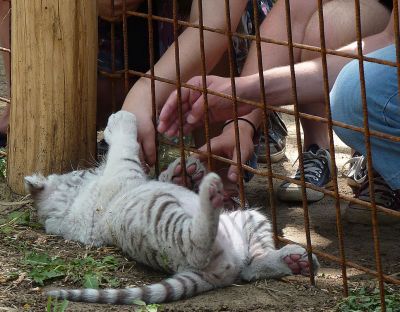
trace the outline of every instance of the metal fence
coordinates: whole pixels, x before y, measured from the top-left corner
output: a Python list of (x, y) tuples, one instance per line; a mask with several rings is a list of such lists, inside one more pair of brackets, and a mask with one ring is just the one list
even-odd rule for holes
[[(382, 310), (385, 309), (385, 290), (384, 282), (400, 285), (400, 279), (383, 273), (380, 246), (378, 212), (390, 215), (394, 218), (400, 218), (400, 213), (377, 205), (373, 194), (370, 202), (366, 202), (341, 193), (338, 186), (338, 175), (336, 169), (332, 170), (333, 180), (333, 190), (327, 190), (305, 182), (304, 175), (304, 161), (302, 155), (303, 147), (301, 137), (300, 118), (322, 122), (328, 124), (330, 143), (329, 151), (331, 156), (332, 168), (336, 168), (335, 147), (332, 127), (336, 126), (363, 133), (365, 138), (367, 164), (368, 172), (373, 172), (371, 149), (371, 137), (380, 138), (400, 143), (400, 138), (388, 134), (370, 130), (368, 121), (364, 66), (365, 61), (377, 63), (398, 68), (398, 73), (400, 73), (399, 58), (400, 60), (398, 1), (393, 0), (394, 12), (397, 62), (392, 62), (363, 55), (360, 14), (360, 0), (354, 0), (358, 53), (352, 54), (326, 48), (325, 39), (323, 8), (323, 0), (317, 0), (320, 32), (320, 46), (314, 46), (293, 42), (291, 22), (290, 0), (283, 0), (286, 4), (287, 41), (281, 41), (260, 37), (258, 13), (254, 8), (255, 22), (255, 35), (247, 35), (237, 32), (231, 28), (230, 17), (229, 0), (225, 0), (226, 29), (213, 29), (203, 24), (203, 15), (202, 0), (193, 0), (200, 15), (199, 24), (178, 19), (177, 8), (177, 0), (173, 0), (173, 18), (153, 15), (153, 0), (147, 0), (147, 13), (127, 10), (126, 0), (122, 0), (122, 15), (114, 18), (102, 18), (110, 22), (111, 70), (107, 72), (100, 70), (99, 74), (112, 82), (112, 95), (115, 87), (115, 81), (123, 79), (125, 94), (129, 91), (131, 78), (144, 77), (151, 80), (153, 123), (156, 128), (158, 111), (155, 100), (155, 82), (158, 81), (176, 86), (178, 97), (178, 103), (181, 103), (180, 87), (199, 91), (203, 94), (206, 111), (208, 94), (231, 100), (235, 116), (234, 122), (237, 146), (240, 147), (237, 108), (239, 101), (261, 108), (264, 116), (263, 128), (264, 136), (268, 139), (268, 114), (274, 111), (294, 116), (301, 180), (296, 180), (274, 172), (271, 163), (269, 145), (267, 140), (267, 168), (262, 170), (249, 167), (241, 162), (240, 148), (238, 148), (237, 163), (240, 174), (239, 184), (242, 202), (245, 197), (243, 181), (243, 172), (247, 171), (267, 179), (265, 190), (270, 194), (269, 201), (266, 205), (272, 221), (275, 244), (293, 242), (280, 235), (277, 222), (277, 202), (274, 198), (274, 179), (291, 182), (302, 186), (302, 204), (304, 220), (304, 232), (306, 236), (306, 247), (311, 261), (311, 253), (315, 253), (319, 257), (339, 264), (342, 272), (343, 292), (345, 296), (349, 295), (347, 269), (354, 268), (377, 278), (379, 283)], [(229, 62), (232, 91), (230, 95), (191, 85), (181, 80), (179, 52), (179, 27), (189, 27), (197, 29), (200, 40), (199, 48), (201, 52), (203, 86), (207, 75), (204, 44), (204, 31), (213, 32), (225, 35), (228, 41)], [(332, 120), (330, 106), (327, 55), (334, 55), (358, 60), (363, 103), (364, 127), (357, 127)], [(372, 269), (348, 260), (345, 253), (343, 223), (340, 210), (341, 200), (365, 206), (371, 211), (372, 228), (376, 268)], [(298, 104), (294, 64), (294, 49), (306, 50), (320, 53), (322, 60), (324, 84), (326, 118), (301, 113)], [(269, 105), (265, 94), (261, 48), (261, 43), (270, 43), (287, 47), (289, 52), (292, 84), (293, 109)], [(336, 210), (336, 226), (339, 250), (339, 257), (313, 247), (310, 231), (309, 203), (307, 203), (306, 188), (312, 189), (334, 198), (335, 205), (331, 208)], [(256, 42), (257, 51), (261, 101), (257, 102), (237, 98), (235, 90), (235, 71), (234, 57), (232, 49), (234, 36)], [(173, 26), (175, 53), (176, 81), (155, 75), (155, 32), (154, 21), (168, 23)], [(129, 68), (128, 55), (128, 20), (131, 16), (147, 20), (148, 30), (149, 73), (139, 71)], [(184, 143), (182, 110), (179, 109), (181, 130), (178, 145), (157, 137), (157, 144), (162, 143), (179, 148), (183, 164), (187, 152), (200, 153), (197, 149)], [(116, 65), (116, 26), (122, 22), (123, 68), (119, 69)], [(211, 169), (211, 159), (222, 161), (229, 165), (233, 164), (232, 160), (210, 153), (210, 124), (205, 117), (205, 137), (208, 144), (208, 165)], [(370, 195), (374, 193), (373, 175), (369, 175)], [(10, 48), (0, 47), (1, 53), (10, 53)], [(113, 110), (119, 109), (115, 99), (112, 105)], [(315, 284), (314, 275), (310, 274), (310, 283)], [(10, 99), (1, 97), (0, 101), (10, 103)], [(110, 0), (110, 4), (114, 9), (114, 0)], [(255, 9), (258, 1), (252, 0)], [(160, 171), (156, 164), (156, 172)], [(400, 86), (400, 75), (398, 82)]]

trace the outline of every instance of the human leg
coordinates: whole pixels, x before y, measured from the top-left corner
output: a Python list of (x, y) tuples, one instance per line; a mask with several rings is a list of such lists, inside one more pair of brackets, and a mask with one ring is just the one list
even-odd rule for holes
[[(398, 112), (400, 105), (397, 81), (397, 68), (374, 63), (365, 62), (364, 65), (369, 124), (370, 130), (388, 134), (396, 137), (400, 137), (400, 118)], [(396, 142), (371, 136), (371, 150), (373, 167), (376, 172), (372, 172), (374, 184), (376, 202), (383, 207), (400, 211), (400, 170), (398, 164), (400, 153), (400, 142)], [(359, 75), (358, 61), (353, 61), (343, 68), (336, 81), (331, 93), (331, 102), (333, 119), (344, 123), (363, 128), (363, 108)], [(366, 151), (364, 133), (338, 127), (334, 127), (336, 134), (349, 146), (366, 156)], [(347, 215), (351, 221), (366, 223), (370, 220), (370, 210), (360, 205), (350, 204)], [(396, 54), (394, 44), (369, 54), (369, 56), (390, 61), (396, 61)], [(356, 196), (365, 201), (370, 201), (368, 178), (360, 188)], [(385, 215), (379, 212), (378, 216), (382, 222), (398, 222), (400, 219)]]
[[(326, 123), (319, 122), (303, 118), (301, 122), (304, 133), (304, 147), (305, 151), (303, 155), (306, 181), (320, 187), (330, 188), (331, 183), (331, 176), (330, 155), (328, 151), (329, 146), (328, 127)], [(354, 2), (351, 0), (334, 0), (324, 4), (323, 8), (324, 14), (325, 42), (326, 47), (332, 49), (338, 48), (356, 39), (356, 29), (354, 15)], [(362, 35), (367, 36), (382, 31), (385, 27), (389, 18), (390, 13), (384, 6), (375, 1), (370, 1), (364, 0), (360, 2), (361, 6), (361, 27), (363, 31)], [(308, 45), (317, 46), (321, 46), (320, 39), (318, 10), (311, 17), (306, 26), (303, 43)], [(281, 200), (290, 201), (298, 201), (302, 200), (302, 193), (301, 186), (293, 183), (285, 182), (279, 187), (278, 196)], [(301, 112), (320, 117), (325, 117), (325, 103), (309, 103), (298, 108)], [(323, 193), (307, 188), (306, 193), (309, 201), (317, 201), (324, 197)], [(319, 53), (306, 50), (302, 50), (300, 56), (300, 61), (306, 61), (320, 56)], [(300, 170), (297, 170), (295, 178), (300, 180)], [(321, 85), (316, 87), (323, 88), (323, 79), (321, 76)]]

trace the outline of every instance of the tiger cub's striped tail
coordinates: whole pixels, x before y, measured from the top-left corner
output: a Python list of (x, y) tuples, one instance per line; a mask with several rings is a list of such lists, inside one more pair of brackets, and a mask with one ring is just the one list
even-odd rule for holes
[(141, 287), (121, 289), (86, 289), (64, 290), (54, 290), (47, 292), (47, 295), (53, 298), (64, 299), (75, 302), (99, 303), (116, 304), (134, 304), (135, 299), (143, 301), (147, 304), (169, 302), (191, 297), (203, 292), (208, 291), (216, 287), (206, 281), (200, 273), (190, 272), (182, 272), (162, 281), (161, 282)]

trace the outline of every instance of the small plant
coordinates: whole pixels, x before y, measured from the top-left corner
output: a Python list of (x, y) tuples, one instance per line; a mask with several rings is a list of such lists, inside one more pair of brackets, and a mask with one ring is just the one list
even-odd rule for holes
[[(381, 311), (381, 305), (379, 288), (375, 288), (361, 287), (351, 291), (349, 296), (343, 299), (337, 306), (337, 311), (344, 312), (359, 312), (370, 311), (376, 312)], [(385, 294), (386, 312), (400, 312), (400, 293), (387, 285), (386, 284), (385, 290)]]
[(65, 312), (68, 305), (68, 301), (66, 300), (61, 301), (63, 302), (58, 302), (57, 298), (53, 301), (54, 300), (50, 297), (48, 297), (47, 305), (46, 308), (46, 312)]
[(21, 211), (15, 211), (5, 216), (0, 218), (0, 233), (9, 234), (14, 231), (15, 227), (16, 226), (20, 225), (34, 227), (39, 227), (41, 226), (34, 222), (31, 222), (31, 216), (29, 210), (23, 210)]
[(6, 149), (2, 148), (0, 150), (0, 176), (3, 176), (1, 177), (6, 178), (7, 166), (7, 158), (5, 156), (5, 150)]
[(135, 305), (134, 311), (137, 312), (157, 312), (160, 305), (156, 304), (150, 304), (146, 305), (146, 304), (144, 301), (140, 300), (134, 300), (132, 304)]
[(85, 288), (98, 288), (101, 286), (117, 287), (119, 284), (118, 280), (110, 275), (109, 272), (114, 271), (118, 268), (119, 265), (117, 260), (111, 256), (107, 256), (100, 260), (96, 260), (91, 257), (86, 257), (81, 259), (77, 259), (66, 261), (58, 257), (50, 257), (48, 254), (32, 252), (25, 256), (24, 263), (28, 271), (28, 276), (36, 283), (43, 286), (46, 281), (57, 278), (63, 278), (80, 284)]

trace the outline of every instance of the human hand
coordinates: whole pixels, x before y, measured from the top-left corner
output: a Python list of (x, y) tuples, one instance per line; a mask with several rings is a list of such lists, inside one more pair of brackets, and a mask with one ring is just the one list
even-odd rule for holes
[[(211, 153), (228, 158), (237, 163), (237, 150), (236, 145), (234, 123), (232, 122), (224, 127), (223, 132), (219, 136), (212, 138), (210, 142), (211, 148)], [(254, 151), (254, 145), (253, 141), (254, 133), (254, 129), (246, 122), (239, 120), (238, 123), (241, 157), (241, 161), (244, 165), (250, 158)], [(231, 165), (228, 170), (227, 177), (231, 182), (238, 183), (239, 169), (237, 165)], [(203, 154), (198, 154), (197, 157), (202, 161), (206, 161), (207, 156)], [(207, 144), (199, 148), (199, 150), (205, 152), (207, 151)]]
[[(205, 108), (204, 97), (202, 93), (198, 91), (186, 88), (181, 88), (181, 99), (182, 113), (184, 117), (184, 121), (183, 130), (184, 134), (188, 134), (194, 129), (202, 125), (205, 117)], [(173, 91), (165, 103), (159, 117), (158, 131), (169, 136), (177, 136), (179, 131), (178, 104), (178, 100), (177, 91)], [(219, 96), (208, 94), (208, 114), (210, 123), (227, 120), (234, 117), (233, 101)], [(228, 95), (232, 95), (231, 82), (230, 78), (214, 76), (207, 76), (207, 89)], [(239, 98), (246, 88), (247, 82), (246, 77), (240, 77), (235, 79), (237, 94)], [(242, 103), (238, 103), (238, 115), (241, 116), (253, 111), (254, 107), (250, 105)], [(203, 87), (201, 76), (196, 76), (186, 83), (202, 89)]]

